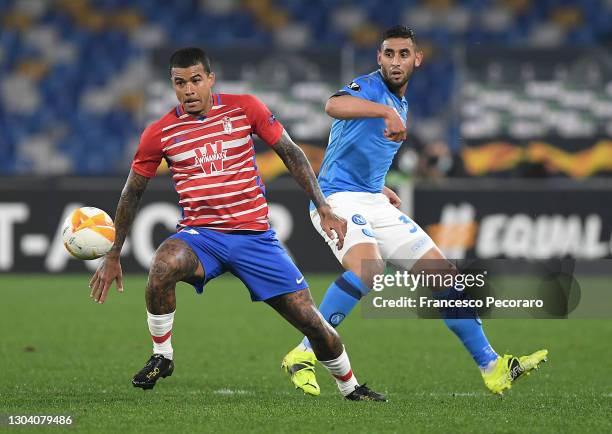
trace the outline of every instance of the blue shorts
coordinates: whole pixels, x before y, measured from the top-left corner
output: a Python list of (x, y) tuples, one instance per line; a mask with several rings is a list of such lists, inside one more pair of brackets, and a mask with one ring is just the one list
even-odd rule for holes
[(207, 282), (228, 271), (240, 279), (249, 290), (253, 301), (262, 301), (280, 295), (297, 291), (309, 287), (304, 277), (280, 244), (273, 230), (244, 234), (230, 233), (195, 227), (188, 227), (169, 237), (182, 240), (196, 253), (204, 269), (205, 279), (192, 285), (200, 295), (203, 291), (204, 286)]

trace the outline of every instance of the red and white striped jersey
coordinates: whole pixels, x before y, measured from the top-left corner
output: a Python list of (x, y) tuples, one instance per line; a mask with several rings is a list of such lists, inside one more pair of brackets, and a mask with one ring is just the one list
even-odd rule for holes
[(162, 158), (166, 160), (170, 169), (183, 213), (178, 226), (194, 226), (226, 231), (237, 230), (255, 230), (264, 231), (269, 229), (267, 204), (264, 194), (264, 187), (256, 167), (254, 146), (251, 136), (254, 132), (269, 145), (276, 143), (282, 135), (283, 127), (264, 104), (252, 95), (213, 94), (213, 106), (206, 116), (195, 117), (186, 113), (180, 105), (146, 128), (143, 133), (131, 168), (142, 176), (153, 177)]

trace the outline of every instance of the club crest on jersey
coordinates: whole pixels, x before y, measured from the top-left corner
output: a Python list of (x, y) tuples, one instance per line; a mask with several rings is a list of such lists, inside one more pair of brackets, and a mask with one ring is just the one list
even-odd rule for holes
[(224, 160), (227, 156), (227, 151), (223, 151), (223, 142), (220, 140), (213, 143), (207, 143), (201, 148), (196, 148), (194, 151), (196, 156), (195, 159), (195, 164), (200, 165), (204, 173), (209, 174), (224, 171)]
[(229, 135), (230, 134), (232, 134), (233, 130), (233, 128), (230, 117), (229, 119), (227, 116), (222, 119), (223, 128), (225, 133)]
[(356, 214), (352, 216), (352, 220), (355, 224), (360, 225), (366, 225), (367, 223), (366, 219), (361, 215), (360, 214)]

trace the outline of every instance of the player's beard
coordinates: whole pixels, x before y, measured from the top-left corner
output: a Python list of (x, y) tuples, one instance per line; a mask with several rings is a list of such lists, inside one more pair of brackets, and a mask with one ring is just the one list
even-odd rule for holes
[(412, 71), (406, 71), (405, 74), (400, 82), (395, 81), (392, 77), (391, 70), (387, 70), (383, 75), (384, 80), (388, 87), (393, 91), (397, 91), (407, 84), (410, 78)]

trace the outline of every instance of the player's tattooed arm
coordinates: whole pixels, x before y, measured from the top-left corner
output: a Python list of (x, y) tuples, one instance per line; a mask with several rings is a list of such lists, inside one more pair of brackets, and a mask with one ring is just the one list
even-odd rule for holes
[(129, 174), (125, 185), (121, 193), (116, 212), (114, 221), (116, 232), (114, 245), (106, 256), (119, 257), (121, 250), (134, 219), (139, 206), (140, 201), (148, 183), (149, 178), (140, 175), (131, 170)]
[(337, 235), (337, 246), (340, 250), (343, 245), (344, 235), (346, 234), (347, 226), (346, 220), (333, 213), (320, 188), (313, 170), (304, 152), (293, 141), (286, 131), (283, 131), (281, 138), (272, 147), (282, 160), (294, 178), (305, 191), (314, 204), (321, 218), (321, 226), (329, 238), (335, 239)]
[(315, 174), (306, 156), (300, 147), (296, 145), (286, 131), (283, 131), (281, 138), (272, 147), (282, 160), (289, 171), (294, 178), (304, 190), (317, 208), (327, 205), (325, 198), (319, 187)]
[(148, 178), (142, 176), (130, 170), (127, 181), (122, 191), (118, 204), (114, 221), (116, 230), (115, 241), (112, 248), (104, 257), (98, 268), (90, 280), (89, 285), (91, 289), (90, 296), (93, 300), (99, 303), (104, 303), (110, 287), (115, 280), (118, 292), (123, 292), (122, 272), (120, 262), (120, 252), (130, 227), (134, 219), (140, 200), (148, 182)]

